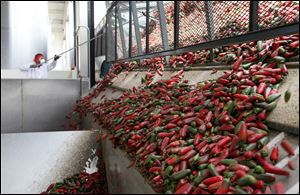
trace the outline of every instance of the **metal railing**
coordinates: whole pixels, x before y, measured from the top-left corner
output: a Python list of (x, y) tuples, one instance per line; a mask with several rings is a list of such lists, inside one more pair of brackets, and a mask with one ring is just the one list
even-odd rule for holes
[[(114, 1), (108, 9), (105, 19), (105, 24), (102, 23), (102, 28), (97, 27), (97, 32), (101, 31), (105, 32), (106, 40), (105, 46), (106, 60), (113, 62), (120, 62), (130, 60), (135, 60), (160, 56), (164, 56), (175, 55), (190, 51), (196, 51), (204, 49), (211, 49), (221, 46), (240, 43), (262, 39), (268, 39), (283, 35), (291, 34), (299, 32), (299, 13), (298, 9), (299, 5), (299, 1), (129, 1)], [(96, 44), (104, 44), (101, 41)], [(213, 60), (212, 54), (209, 60)]]

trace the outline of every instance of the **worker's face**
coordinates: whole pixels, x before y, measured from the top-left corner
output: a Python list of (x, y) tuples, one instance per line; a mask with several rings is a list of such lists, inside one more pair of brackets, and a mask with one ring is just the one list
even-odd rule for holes
[(40, 61), (40, 65), (41, 64), (45, 63), (45, 59), (42, 58)]

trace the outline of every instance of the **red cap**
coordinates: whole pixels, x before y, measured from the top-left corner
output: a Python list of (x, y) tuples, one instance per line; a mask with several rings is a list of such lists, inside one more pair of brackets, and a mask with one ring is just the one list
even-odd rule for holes
[(44, 59), (44, 58), (43, 54), (39, 53), (37, 54), (36, 54), (34, 58), (34, 62), (37, 64), (40, 64), (40, 60), (43, 59)]

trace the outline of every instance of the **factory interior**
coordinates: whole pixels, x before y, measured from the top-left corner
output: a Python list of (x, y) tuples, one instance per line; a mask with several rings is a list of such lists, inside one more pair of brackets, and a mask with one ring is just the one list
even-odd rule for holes
[(1, 194), (210, 194), (299, 194), (299, 1), (1, 1)]

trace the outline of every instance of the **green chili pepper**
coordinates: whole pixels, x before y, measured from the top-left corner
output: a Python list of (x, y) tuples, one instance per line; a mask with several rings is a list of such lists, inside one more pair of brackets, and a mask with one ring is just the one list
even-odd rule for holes
[[(195, 121), (194, 120), (191, 124), (192, 127), (195, 128), (197, 127), (197, 125)], [(197, 131), (197, 129), (195, 130)], [(197, 133), (198, 132), (196, 132), (196, 133)]]
[(197, 186), (198, 185), (207, 177), (208, 177), (208, 173), (209, 173), (208, 169), (204, 169), (204, 170), (199, 171), (197, 175), (194, 179), (193, 182), (193, 186)]
[(244, 161), (240, 161), (239, 163), (247, 166), (250, 168), (255, 168), (257, 165), (255, 161), (253, 160), (242, 160)]
[(236, 186), (235, 191), (236, 194), (249, 194), (247, 192), (243, 190), (238, 186)]
[(182, 170), (172, 174), (170, 177), (171, 180), (178, 180), (187, 176), (191, 173), (191, 170), (189, 169), (186, 169)]
[(211, 175), (215, 176), (219, 176), (219, 174), (214, 165), (214, 163), (213, 165), (212, 163), (208, 165), (208, 169)]
[(251, 91), (251, 87), (250, 86), (246, 88), (247, 89), (242, 90), (242, 94), (249, 95)]
[(288, 102), (291, 96), (291, 92), (288, 90), (286, 91), (285, 92), (284, 96), (285, 102)]
[(198, 167), (199, 170), (202, 170), (207, 168), (208, 164), (207, 163), (205, 164), (200, 164)]
[(257, 165), (254, 170), (255, 173), (261, 174), (265, 172), (263, 167), (259, 165)]
[(262, 147), (262, 146), (266, 145), (269, 141), (269, 137), (267, 136), (266, 136), (262, 138), (257, 141), (258, 145)]
[(189, 145), (193, 144), (194, 140), (195, 139), (189, 139), (186, 141), (187, 145)]
[(232, 94), (235, 94), (236, 93), (238, 88), (236, 87), (238, 86), (233, 86), (232, 90)]
[(274, 59), (278, 64), (284, 63), (286, 60), (284, 57), (280, 56), (275, 56)]
[(262, 180), (267, 183), (270, 183), (275, 181), (275, 177), (274, 175), (266, 174), (261, 174), (249, 173), (256, 178), (258, 180)]
[(260, 152), (263, 157), (267, 157), (269, 154), (268, 150), (264, 149), (261, 149)]
[(254, 64), (251, 62), (249, 63), (243, 64), (242, 67), (247, 70)]
[(226, 171), (223, 173), (225, 178), (230, 178), (234, 176), (235, 174), (235, 172), (227, 171)]
[(232, 164), (234, 164), (239, 163), (234, 159), (225, 159), (221, 160), (221, 163), (228, 166)]
[(260, 113), (263, 109), (264, 108), (257, 107), (256, 106), (253, 110), (255, 114), (256, 114)]
[(255, 142), (253, 143), (248, 144), (248, 146), (244, 149), (247, 151), (251, 151), (255, 149), (257, 147), (257, 143)]
[(165, 176), (169, 176), (172, 170), (173, 170), (173, 166), (171, 165), (170, 165), (165, 169), (164, 174)]
[(204, 108), (206, 106), (203, 105), (199, 105), (201, 106), (196, 106), (194, 109), (194, 111), (198, 112)]
[(125, 115), (129, 115), (133, 113), (134, 111), (133, 110), (129, 110), (125, 112)]
[(256, 179), (254, 176), (250, 175), (245, 175), (244, 177), (240, 178), (237, 182), (238, 185), (242, 186), (246, 186), (255, 184), (257, 180)]
[(232, 111), (234, 106), (234, 102), (230, 100), (231, 101), (229, 101), (225, 104), (224, 109), (227, 110), (227, 111), (230, 115)]
[(196, 128), (189, 126), (188, 131), (189, 129), (189, 132), (193, 134), (197, 134), (198, 132), (198, 130)]
[(280, 97), (282, 95), (279, 93), (275, 93), (277, 94), (273, 94), (269, 96), (268, 95), (267, 102), (269, 102), (269, 103), (274, 101)]

